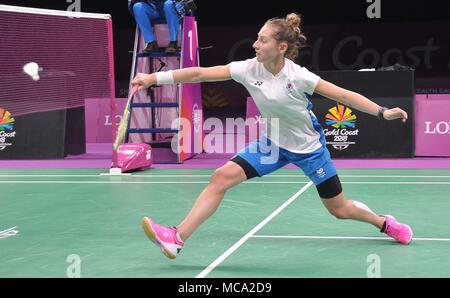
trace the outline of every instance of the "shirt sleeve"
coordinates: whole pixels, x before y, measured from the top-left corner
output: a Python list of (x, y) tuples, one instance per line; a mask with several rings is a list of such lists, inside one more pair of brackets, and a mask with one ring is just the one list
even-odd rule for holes
[(303, 67), (300, 67), (299, 74), (298, 74), (300, 81), (300, 88), (301, 92), (305, 92), (310, 95), (312, 95), (313, 94), (317, 84), (319, 82), (320, 78), (319, 76), (311, 72), (307, 69)]
[(246, 60), (244, 61), (231, 62), (230, 65), (230, 70), (232, 79), (237, 82), (243, 84), (245, 80), (247, 67), (248, 63), (248, 60)]

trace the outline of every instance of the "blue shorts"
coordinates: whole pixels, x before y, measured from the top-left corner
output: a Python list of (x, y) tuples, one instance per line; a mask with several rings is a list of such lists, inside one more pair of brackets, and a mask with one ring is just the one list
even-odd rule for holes
[(249, 145), (237, 153), (238, 156), (248, 162), (254, 169), (260, 177), (267, 175), (277, 170), (290, 163), (291, 163), (301, 168), (305, 175), (309, 177), (316, 186), (338, 174), (332, 162), (330, 154), (324, 143), (320, 148), (313, 152), (305, 154), (291, 152), (275, 145), (267, 138), (263, 136), (259, 139), (250, 143)]

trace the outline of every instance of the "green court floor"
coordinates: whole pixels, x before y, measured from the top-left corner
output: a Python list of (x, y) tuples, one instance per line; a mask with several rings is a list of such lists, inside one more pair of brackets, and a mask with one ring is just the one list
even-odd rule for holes
[(298, 170), (285, 169), (263, 178), (258, 178), (242, 184), (229, 191), (218, 211), (189, 240), (176, 260), (167, 260), (156, 246), (147, 239), (141, 228), (141, 218), (147, 214), (161, 224), (176, 225), (181, 221), (209, 179), (213, 170), (153, 169), (137, 173), (129, 177), (100, 176), (101, 169), (29, 170), (0, 170), (0, 277), (64, 277), (76, 274), (82, 277), (374, 277), (450, 277), (450, 170), (379, 169), (339, 171), (347, 198), (362, 201), (379, 214), (393, 214), (399, 221), (408, 223), (414, 229), (414, 241), (406, 247), (388, 239), (373, 226), (361, 222), (336, 220), (325, 209), (308, 179)]

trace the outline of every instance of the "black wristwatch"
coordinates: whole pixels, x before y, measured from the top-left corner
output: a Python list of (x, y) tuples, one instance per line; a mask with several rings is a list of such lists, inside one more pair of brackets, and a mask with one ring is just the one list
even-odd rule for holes
[(383, 115), (385, 111), (389, 109), (390, 108), (380, 106), (379, 110), (378, 111), (378, 115), (377, 115), (379, 119), (385, 120), (384, 115)]

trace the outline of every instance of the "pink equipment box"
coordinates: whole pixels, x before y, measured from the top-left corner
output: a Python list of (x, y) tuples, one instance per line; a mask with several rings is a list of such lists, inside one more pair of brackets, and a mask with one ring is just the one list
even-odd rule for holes
[(152, 149), (149, 144), (123, 144), (118, 147), (117, 154), (117, 163), (116, 167), (121, 168), (122, 172), (125, 172), (133, 170), (142, 169), (149, 167), (153, 164), (153, 158)]

